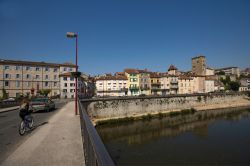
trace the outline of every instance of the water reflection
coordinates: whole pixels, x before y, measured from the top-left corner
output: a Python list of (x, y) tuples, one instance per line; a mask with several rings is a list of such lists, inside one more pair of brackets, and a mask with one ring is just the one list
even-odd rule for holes
[[(144, 164), (148, 165), (183, 164), (209, 164), (228, 163), (234, 162), (242, 164), (241, 162), (250, 164), (248, 159), (243, 160), (242, 157), (248, 156), (250, 158), (249, 150), (250, 146), (249, 142), (250, 136), (249, 132), (250, 130), (250, 110), (239, 110), (229, 109), (227, 110), (216, 110), (197, 112), (191, 115), (180, 115), (173, 117), (165, 117), (161, 119), (153, 119), (149, 121), (141, 121), (110, 125), (98, 126), (97, 129), (102, 139), (110, 152), (112, 157), (118, 165), (139, 165)], [(231, 155), (229, 152), (234, 150), (229, 148), (235, 148), (233, 149), (240, 147), (235, 143), (247, 141), (247, 142), (239, 152), (229, 159)], [(236, 135), (242, 130), (242, 134), (247, 134), (242, 138)], [(195, 158), (200, 155), (199, 159)]]

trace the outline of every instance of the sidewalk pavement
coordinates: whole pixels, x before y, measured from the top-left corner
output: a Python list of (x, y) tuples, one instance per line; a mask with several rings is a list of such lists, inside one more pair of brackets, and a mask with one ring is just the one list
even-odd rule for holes
[[(53, 165), (68, 166), (72, 165), (76, 166), (85, 165), (84, 158), (83, 146), (82, 141), (81, 130), (79, 116), (74, 115), (74, 102), (70, 102), (60, 109), (56, 114), (50, 118), (48, 123), (39, 127), (33, 131), (34, 133), (7, 158), (2, 164), (4, 166), (41, 166), (48, 166)], [(40, 124), (35, 124), (36, 120), (34, 123), (35, 126)]]
[(21, 107), (19, 106), (13, 106), (15, 107), (2, 108), (0, 110), (0, 114), (2, 112), (6, 112), (19, 109)]

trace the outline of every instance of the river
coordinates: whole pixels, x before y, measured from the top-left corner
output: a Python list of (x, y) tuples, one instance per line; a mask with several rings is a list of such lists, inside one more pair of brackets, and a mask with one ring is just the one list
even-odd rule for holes
[(143, 120), (118, 124), (106, 125), (97, 126), (97, 129), (105, 145), (116, 165), (250, 165), (250, 109), (239, 110), (229, 109), (225, 110), (215, 110), (195, 112), (196, 113), (185, 115), (179, 115), (171, 117), (156, 118), (149, 120)]

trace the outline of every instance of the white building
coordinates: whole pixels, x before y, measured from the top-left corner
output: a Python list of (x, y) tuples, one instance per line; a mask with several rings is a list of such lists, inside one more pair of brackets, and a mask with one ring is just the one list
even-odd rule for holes
[(215, 91), (215, 87), (214, 80), (212, 79), (206, 78), (205, 81), (205, 93), (214, 92)]
[[(60, 74), (60, 87), (61, 95), (60, 93), (61, 98), (74, 98), (75, 96), (75, 79), (71, 74), (69, 71), (68, 73), (66, 73)], [(81, 90), (85, 85), (80, 77), (79, 79), (78, 77), (78, 91), (79, 93), (77, 94), (81, 95)]]
[(165, 74), (161, 75), (160, 81), (161, 85), (162, 95), (173, 94), (177, 94), (178, 90), (178, 76), (168, 74)]
[(128, 92), (127, 85), (128, 81), (126, 76), (116, 75), (117, 76), (108, 75), (110, 76), (105, 76), (97, 78), (96, 81), (97, 96), (101, 97), (102, 96), (126, 96)]
[(211, 68), (207, 67), (206, 70), (206, 76), (210, 76), (215, 75), (215, 70)]
[(240, 75), (240, 69), (237, 67), (228, 67), (224, 68), (220, 68), (215, 70), (215, 73), (219, 73), (220, 71), (224, 71), (225, 73), (225, 75), (235, 75), (239, 77)]

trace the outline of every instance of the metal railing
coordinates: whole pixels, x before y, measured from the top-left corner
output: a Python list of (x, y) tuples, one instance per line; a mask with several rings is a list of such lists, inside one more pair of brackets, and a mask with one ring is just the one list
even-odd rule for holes
[(111, 158), (102, 141), (96, 130), (91, 121), (89, 117), (85, 108), (82, 103), (78, 101), (79, 107), (80, 116), (81, 124), (81, 130), (83, 142), (83, 146), (85, 159), (85, 164), (88, 166), (114, 166), (114, 164)]

